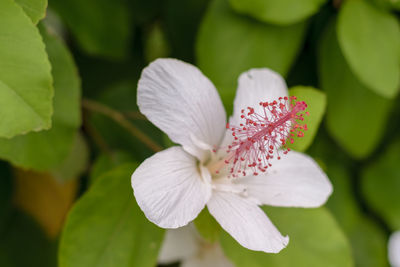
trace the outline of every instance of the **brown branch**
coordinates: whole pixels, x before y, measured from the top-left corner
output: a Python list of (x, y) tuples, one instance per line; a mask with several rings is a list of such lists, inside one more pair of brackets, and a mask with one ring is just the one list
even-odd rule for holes
[(124, 112), (124, 115), (129, 118), (135, 120), (147, 120), (145, 116), (139, 112), (137, 111), (130, 111), (128, 112)]
[(100, 150), (109, 155), (111, 155), (111, 150), (107, 143), (104, 139), (91, 124), (89, 121), (87, 112), (84, 112), (83, 117), (83, 126), (84, 130), (92, 139), (94, 143), (98, 146)]
[(333, 6), (337, 9), (339, 9), (341, 7), (343, 0), (333, 0)]
[(157, 152), (162, 150), (162, 147), (156, 143), (150, 138), (130, 122), (122, 113), (107, 106), (92, 100), (87, 99), (83, 99), (82, 102), (83, 107), (88, 110), (102, 114), (108, 117), (113, 120), (128, 131), (153, 151)]

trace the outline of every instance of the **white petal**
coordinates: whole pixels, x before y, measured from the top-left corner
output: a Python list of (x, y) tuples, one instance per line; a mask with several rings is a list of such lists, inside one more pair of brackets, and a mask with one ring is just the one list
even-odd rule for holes
[(234, 265), (227, 259), (218, 243), (213, 244), (204, 244), (204, 245), (196, 256), (189, 259), (185, 260), (181, 263), (181, 267), (234, 267)]
[(234, 112), (230, 123), (237, 125), (236, 124), (240, 123), (241, 110), (252, 106), (257, 114), (263, 114), (262, 108), (258, 105), (261, 102), (276, 100), (280, 97), (288, 96), (288, 92), (286, 84), (282, 77), (277, 73), (269, 69), (264, 68), (262, 69), (252, 69), (241, 74), (238, 81), (238, 87), (234, 103)]
[(315, 161), (310, 157), (304, 154), (294, 151), (290, 151), (287, 155), (283, 155), (280, 160), (274, 160), (270, 169), (263, 175), (246, 177), (235, 180), (235, 183), (239, 183), (246, 186), (250, 197), (257, 199), (260, 203), (274, 206), (297, 207), (317, 207), (325, 203), (332, 192), (332, 186), (328, 178)]
[(195, 230), (192, 225), (188, 225), (177, 229), (173, 229), (167, 230), (159, 255), (158, 262), (162, 264), (169, 264), (191, 258), (196, 254), (199, 249), (199, 240), (196, 234)]
[(211, 148), (214, 146), (218, 146), (222, 138), (225, 131), (226, 121), (226, 114), (219, 96), (214, 86), (209, 79), (204, 76), (195, 66), (175, 59), (158, 59), (144, 69), (138, 84), (138, 98), (137, 102), (141, 112), (153, 123), (167, 134), (171, 140), (183, 146), (186, 151), (201, 159), (205, 144)]
[(147, 218), (158, 226), (165, 228), (176, 228), (186, 225), (196, 217), (204, 207), (211, 195), (211, 186), (203, 179), (198, 170), (196, 159), (185, 151), (180, 147), (172, 147), (163, 151), (157, 153), (143, 162), (134, 172), (131, 180), (134, 193), (137, 202)]
[(270, 253), (277, 253), (288, 244), (289, 238), (287, 237), (283, 237), (261, 209), (257, 205), (247, 198), (232, 193), (213, 191), (213, 195), (207, 205), (210, 212), (220, 224), (224, 230), (228, 232), (234, 239), (243, 246), (251, 250), (262, 251)]
[(389, 240), (388, 249), (388, 251), (389, 261), (392, 267), (400, 267), (400, 231), (398, 231), (391, 235), (391, 236)]

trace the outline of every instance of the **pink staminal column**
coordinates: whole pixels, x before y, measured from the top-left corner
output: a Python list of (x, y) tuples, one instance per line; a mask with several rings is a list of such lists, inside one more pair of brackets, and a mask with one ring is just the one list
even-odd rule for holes
[(224, 159), (225, 164), (228, 164), (230, 168), (230, 177), (247, 176), (247, 171), (251, 171), (253, 175), (257, 175), (261, 172), (265, 172), (271, 166), (271, 161), (275, 156), (279, 161), (281, 158), (281, 154), (286, 154), (291, 150), (287, 146), (287, 142), (294, 143), (293, 137), (303, 137), (304, 133), (307, 129), (307, 125), (302, 123), (304, 119), (304, 115), (309, 115), (309, 112), (304, 112), (308, 105), (303, 101), (297, 101), (295, 96), (289, 97), (281, 97), (277, 100), (270, 102), (260, 102), (259, 104), (262, 108), (261, 114), (256, 113), (253, 107), (241, 110), (241, 119), (244, 121), (237, 126), (227, 124), (227, 129), (232, 130), (233, 141), (227, 148), (226, 152), (228, 156)]

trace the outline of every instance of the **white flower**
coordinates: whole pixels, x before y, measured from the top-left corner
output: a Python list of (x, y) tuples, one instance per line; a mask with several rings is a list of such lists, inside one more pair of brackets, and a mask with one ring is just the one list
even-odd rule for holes
[(164, 264), (169, 264), (180, 261), (181, 263), (180, 267), (202, 267), (206, 266), (219, 267), (233, 267), (234, 265), (227, 259), (218, 243), (209, 243), (203, 240), (196, 231), (194, 225), (190, 225), (175, 229), (167, 230), (159, 255), (159, 263)]
[(391, 236), (389, 240), (388, 247), (388, 253), (389, 261), (392, 267), (400, 267), (400, 231), (394, 232)]
[[(138, 105), (141, 111), (150, 121), (167, 134), (172, 141), (181, 145), (166, 149), (145, 160), (134, 172), (131, 180), (136, 200), (147, 218), (158, 226), (165, 228), (176, 228), (184, 226), (196, 218), (206, 205), (211, 214), (227, 232), (243, 246), (252, 250), (277, 253), (288, 244), (288, 237), (282, 236), (258, 205), (266, 205), (290, 207), (317, 207), (323, 204), (332, 192), (332, 186), (325, 174), (311, 158), (301, 153), (291, 151), (280, 160), (271, 159), (272, 166), (264, 174), (235, 178), (229, 178), (228, 168), (220, 168), (221, 157), (225, 156), (222, 148), (218, 153), (213, 153), (213, 149), (223, 147), (230, 143), (232, 138), (231, 132), (226, 130), (226, 114), (219, 96), (213, 84), (195, 66), (173, 59), (158, 59), (144, 69), (138, 84)], [(284, 80), (276, 73), (267, 69), (253, 69), (241, 75), (234, 105), (234, 113), (229, 123), (239, 125), (241, 110), (251, 106), (257, 112), (264, 112), (259, 101), (272, 101), (288, 94)]]

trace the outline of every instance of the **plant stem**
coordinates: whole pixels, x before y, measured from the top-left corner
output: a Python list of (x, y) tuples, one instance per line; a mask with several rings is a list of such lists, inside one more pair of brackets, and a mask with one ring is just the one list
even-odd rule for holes
[(139, 112), (137, 111), (132, 111), (130, 112), (124, 112), (123, 114), (128, 118), (135, 120), (147, 120), (146, 117)]
[(86, 109), (95, 112), (100, 113), (108, 117), (130, 132), (134, 136), (138, 139), (153, 151), (157, 152), (162, 150), (162, 147), (156, 143), (150, 138), (135, 126), (120, 112), (98, 102), (92, 100), (86, 99), (82, 99), (82, 106)]
[(108, 155), (111, 155), (111, 150), (108, 145), (104, 139), (91, 124), (89, 121), (88, 116), (89, 115), (88, 112), (84, 112), (83, 115), (83, 127), (86, 133), (90, 136), (93, 141), (98, 147), (100, 150)]
[(333, 0), (333, 6), (337, 9), (339, 9), (341, 7), (343, 0)]

